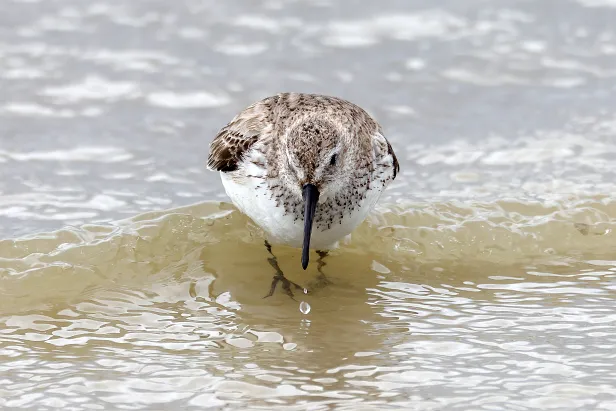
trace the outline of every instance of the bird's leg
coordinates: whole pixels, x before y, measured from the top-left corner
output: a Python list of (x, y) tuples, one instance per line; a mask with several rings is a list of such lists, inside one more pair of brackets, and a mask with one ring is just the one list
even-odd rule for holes
[(316, 250), (319, 257), (317, 261), (317, 269), (319, 273), (317, 277), (313, 288), (322, 288), (332, 283), (325, 275), (322, 269), (327, 264), (324, 260), (327, 255), (328, 257), (328, 251), (324, 251)]
[(287, 279), (284, 275), (278, 264), (277, 257), (273, 254), (271, 244), (265, 239), (265, 246), (271, 257), (267, 259), (271, 266), (276, 270), (276, 274), (274, 275), (269, 293), (263, 298), (266, 298), (272, 296), (276, 288), (278, 282), (282, 282), (282, 287), (286, 294), (294, 300), (294, 296), (291, 287), (293, 286), (297, 289), (301, 290), (305, 293), (305, 289), (299, 285)]

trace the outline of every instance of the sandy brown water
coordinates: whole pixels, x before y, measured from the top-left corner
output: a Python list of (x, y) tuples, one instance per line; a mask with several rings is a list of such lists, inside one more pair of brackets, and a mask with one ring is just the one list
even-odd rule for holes
[[(612, 0), (319, 1), (101, 0), (6, 0), (0, 14), (0, 409), (15, 410), (328, 410), (547, 410), (616, 410), (616, 110), (616, 3)], [(282, 91), (320, 92), (346, 98), (366, 108), (380, 121), (400, 160), (401, 172), (370, 219), (326, 259), (323, 270), (331, 284), (319, 289), (316, 255), (307, 271), (301, 270), (298, 250), (273, 248), (286, 275), (312, 291), (293, 300), (279, 292), (264, 300), (274, 273), (258, 229), (228, 204), (217, 174), (204, 171), (208, 141), (235, 113), (255, 100)]]
[[(614, 324), (616, 202), (588, 197), (549, 207), (511, 202), (398, 206), (381, 210), (355, 233), (351, 240), (330, 256), (323, 270), (332, 283), (324, 288), (310, 288), (318, 273), (313, 263), (307, 272), (301, 271), (297, 249), (273, 248), (287, 276), (311, 289), (308, 295), (296, 294), (297, 302), (280, 293), (263, 300), (273, 274), (258, 230), (242, 215), (225, 203), (204, 203), (179, 209), (145, 214), (107, 226), (89, 226), (1, 242), (3, 298), (0, 307), (3, 387), (1, 401), (6, 408), (129, 409), (249, 408), (254, 409), (326, 409), (331, 406), (366, 409), (474, 409), (506, 406), (510, 409), (612, 407), (616, 334)], [(307, 314), (300, 312), (300, 301), (311, 306)]]

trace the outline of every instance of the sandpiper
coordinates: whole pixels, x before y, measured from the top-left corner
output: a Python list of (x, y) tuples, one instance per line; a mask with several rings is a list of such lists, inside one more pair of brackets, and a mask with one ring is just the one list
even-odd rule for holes
[(208, 168), (219, 172), (226, 192), (236, 207), (263, 229), (266, 235), (265, 245), (272, 256), (269, 261), (277, 271), (268, 296), (272, 295), (278, 281), (282, 281), (284, 290), (293, 298), (290, 286), (301, 287), (285, 278), (278, 266), (270, 244), (283, 244), (302, 249), (301, 263), (304, 270), (308, 265), (310, 248), (317, 249), (321, 258), (342, 238), (351, 233), (367, 216), (387, 186), (399, 173), (399, 164), (391, 145), (383, 135), (379, 124), (364, 110), (351, 102), (331, 96), (297, 93), (281, 93), (256, 102), (242, 111), (217, 134), (210, 146)]

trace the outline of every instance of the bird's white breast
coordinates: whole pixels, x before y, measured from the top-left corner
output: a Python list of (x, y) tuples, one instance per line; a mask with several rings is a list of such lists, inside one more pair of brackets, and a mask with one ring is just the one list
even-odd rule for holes
[[(246, 170), (227, 173), (221, 172), (221, 178), (227, 194), (238, 209), (248, 216), (266, 232), (269, 241), (275, 244), (283, 244), (293, 247), (301, 247), (303, 240), (303, 220), (286, 211), (285, 207), (277, 205), (276, 200), (269, 186), (262, 177), (257, 174), (251, 174), (251, 170)], [(332, 248), (336, 242), (352, 232), (368, 215), (385, 189), (383, 182), (374, 181), (357, 207), (348, 210), (340, 222), (334, 222), (329, 228), (314, 226), (311, 238), (311, 248), (324, 250)]]

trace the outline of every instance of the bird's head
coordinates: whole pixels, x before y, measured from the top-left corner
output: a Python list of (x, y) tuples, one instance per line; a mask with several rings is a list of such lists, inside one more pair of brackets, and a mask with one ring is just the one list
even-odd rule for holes
[(335, 196), (351, 183), (350, 179), (358, 172), (358, 150), (354, 150), (351, 144), (352, 140), (344, 128), (329, 120), (318, 118), (307, 118), (290, 127), (284, 140), (284, 160), (282, 166), (285, 170), (283, 184), (300, 199), (304, 202), (304, 235), (302, 255), (302, 267), (306, 269), (309, 259), (310, 240), (317, 204)]

